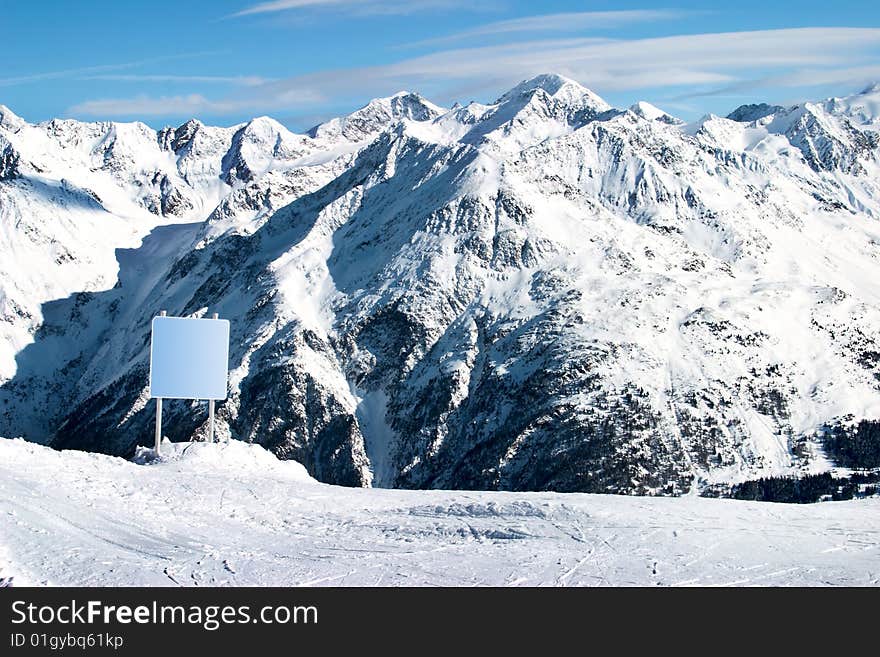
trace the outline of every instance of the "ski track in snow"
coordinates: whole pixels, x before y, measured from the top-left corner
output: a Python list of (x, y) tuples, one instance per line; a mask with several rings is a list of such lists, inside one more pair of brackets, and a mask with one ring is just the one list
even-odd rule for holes
[(59, 452), (20, 440), (0, 439), (0, 579), (12, 576), (16, 585), (299, 585), (303, 586), (400, 585), (528, 586), (535, 585), (877, 585), (880, 572), (880, 499), (809, 505), (791, 505), (694, 498), (644, 498), (580, 494), (420, 491), (345, 488), (316, 483), (297, 462), (281, 462), (260, 447), (240, 443), (184, 446), (167, 443), (164, 461), (143, 466), (121, 459), (75, 451)]

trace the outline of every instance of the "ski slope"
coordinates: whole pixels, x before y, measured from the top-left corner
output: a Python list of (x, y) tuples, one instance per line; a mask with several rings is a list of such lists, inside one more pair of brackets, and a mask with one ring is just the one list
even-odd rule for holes
[(13, 577), (13, 585), (296, 585), (300, 586), (377, 585), (531, 586), (536, 585), (877, 585), (880, 580), (880, 499), (798, 506), (689, 497), (653, 498), (581, 494), (425, 491), (347, 488), (317, 483), (294, 461), (280, 461), (262, 448), (237, 441), (224, 445), (166, 443), (166, 458), (156, 463), (143, 458), (137, 463), (93, 453), (54, 450), (21, 440), (0, 439), (0, 578)]

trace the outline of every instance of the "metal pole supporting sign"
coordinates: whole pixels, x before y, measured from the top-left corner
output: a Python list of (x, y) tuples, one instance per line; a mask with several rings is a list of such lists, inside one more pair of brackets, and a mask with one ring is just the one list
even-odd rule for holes
[[(162, 397), (156, 397), (156, 408), (155, 431), (155, 451), (158, 456), (161, 452), (162, 415), (162, 409), (163, 401)], [(167, 316), (167, 311), (163, 309), (160, 313), (161, 318)], [(151, 375), (152, 373), (152, 352), (151, 354)], [(152, 384), (151, 386), (151, 392), (152, 390)]]
[[(209, 425), (209, 431), (208, 442), (213, 443), (215, 434), (214, 418), (215, 408), (215, 399), (208, 399)], [(217, 320), (219, 316), (216, 312), (212, 314), (212, 319)]]
[(214, 442), (215, 430), (215, 401), (226, 399), (228, 374), (229, 320), (219, 320), (217, 313), (213, 313), (212, 319), (171, 317), (163, 310), (158, 317), (153, 317), (150, 358), (150, 396), (156, 399), (155, 449), (157, 455), (161, 454), (162, 426), (162, 403), (165, 398), (208, 400), (208, 442)]

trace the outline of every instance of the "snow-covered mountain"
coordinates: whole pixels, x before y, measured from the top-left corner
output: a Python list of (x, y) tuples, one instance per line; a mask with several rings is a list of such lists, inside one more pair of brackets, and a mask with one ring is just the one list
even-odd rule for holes
[[(284, 458), (296, 459), (321, 481), (352, 485), (647, 493), (716, 492), (746, 479), (880, 466), (880, 136), (875, 88), (849, 98), (787, 107), (751, 106), (686, 124), (645, 102), (621, 111), (570, 79), (545, 74), (519, 84), (493, 103), (441, 108), (413, 93), (396, 94), (298, 136), (266, 117), (233, 128), (211, 128), (194, 121), (156, 133), (142, 124), (50, 122), (32, 126), (0, 107), (0, 311), (0, 434), (120, 455), (150, 441), (153, 415), (147, 388), (149, 321), (157, 313), (200, 316), (213, 311), (232, 320), (230, 397), (217, 408), (222, 433), (262, 444)], [(182, 441), (204, 432), (205, 408), (186, 402), (166, 403), (166, 435)]]

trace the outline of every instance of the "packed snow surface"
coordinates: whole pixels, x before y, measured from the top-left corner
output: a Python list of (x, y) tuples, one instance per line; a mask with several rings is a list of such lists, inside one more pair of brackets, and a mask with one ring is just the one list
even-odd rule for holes
[(701, 585), (877, 585), (880, 578), (880, 499), (798, 506), (697, 498), (644, 498), (587, 494), (418, 491), (346, 488), (317, 483), (294, 461), (280, 461), (260, 447), (236, 441), (226, 444), (165, 444), (165, 457), (157, 462), (142, 450), (136, 464), (119, 458), (74, 451), (60, 452), (20, 440), (0, 439), (0, 578), (13, 576), (13, 584), (86, 585)]

